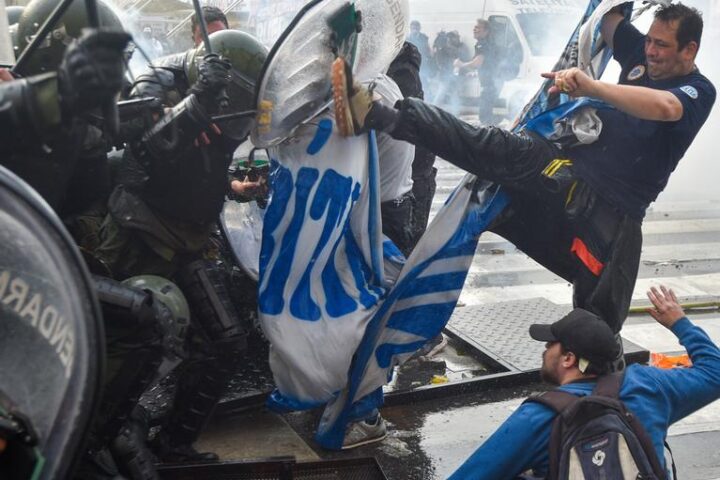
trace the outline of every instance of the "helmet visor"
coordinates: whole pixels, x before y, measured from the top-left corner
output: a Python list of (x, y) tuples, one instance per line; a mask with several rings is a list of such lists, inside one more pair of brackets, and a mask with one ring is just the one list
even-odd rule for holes
[[(225, 113), (239, 113), (253, 104), (255, 91), (255, 83), (236, 69), (232, 67), (231, 72), (231, 79), (226, 91), (229, 98), (229, 107)], [(249, 134), (254, 122), (254, 117), (249, 114), (245, 116), (219, 121), (218, 124), (224, 135), (234, 140), (243, 141)]]

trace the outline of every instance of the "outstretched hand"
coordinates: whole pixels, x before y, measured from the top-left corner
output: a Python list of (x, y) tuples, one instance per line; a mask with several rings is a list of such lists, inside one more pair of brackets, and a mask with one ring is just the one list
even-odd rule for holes
[(655, 287), (651, 287), (647, 294), (654, 307), (648, 310), (649, 314), (659, 323), (665, 327), (670, 328), (679, 320), (686, 316), (678, 301), (676, 296), (673, 290), (661, 285), (659, 290)]
[(554, 72), (541, 73), (542, 78), (554, 79), (554, 84), (549, 90), (549, 94), (566, 93), (574, 97), (590, 96), (594, 96), (595, 88), (595, 80), (578, 68), (569, 68), (571, 69), (561, 70)]

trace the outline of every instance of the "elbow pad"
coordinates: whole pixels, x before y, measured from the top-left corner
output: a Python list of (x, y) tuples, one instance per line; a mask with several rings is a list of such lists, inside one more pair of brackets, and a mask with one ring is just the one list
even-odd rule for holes
[(200, 103), (195, 95), (191, 94), (162, 117), (143, 137), (140, 143), (141, 149), (156, 158), (177, 154), (188, 148), (201, 132), (209, 128), (212, 120)]

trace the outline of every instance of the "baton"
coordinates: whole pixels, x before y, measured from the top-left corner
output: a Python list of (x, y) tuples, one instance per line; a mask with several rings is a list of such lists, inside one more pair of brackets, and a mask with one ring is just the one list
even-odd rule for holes
[[(119, 135), (119, 115), (117, 103), (111, 99), (108, 103), (102, 106), (103, 116), (105, 119), (105, 125), (111, 138), (114, 139)], [(85, 0), (87, 14), (90, 27), (94, 29), (98, 29), (100, 25), (100, 21), (98, 11), (96, 0)]]
[(212, 122), (218, 122), (227, 121), (239, 118), (255, 116), (257, 112), (256, 110), (249, 110), (235, 113), (220, 115), (212, 116)]
[[(200, 29), (206, 54), (213, 54), (207, 30), (207, 25), (200, 5), (199, 0), (193, 0), (193, 5), (198, 22), (198, 25)], [(218, 98), (221, 108), (227, 108), (229, 104), (229, 100), (224, 88), (218, 93)]]

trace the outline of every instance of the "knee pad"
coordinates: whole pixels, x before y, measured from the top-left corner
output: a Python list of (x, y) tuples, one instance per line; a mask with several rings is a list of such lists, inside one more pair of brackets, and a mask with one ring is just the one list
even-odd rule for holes
[(241, 317), (231, 299), (226, 275), (215, 262), (207, 260), (197, 260), (185, 266), (180, 273), (178, 280), (181, 287), (185, 293), (189, 302), (194, 325), (203, 331), (212, 344), (222, 348), (226, 347), (235, 350), (243, 350), (246, 346), (248, 329), (246, 323)]

